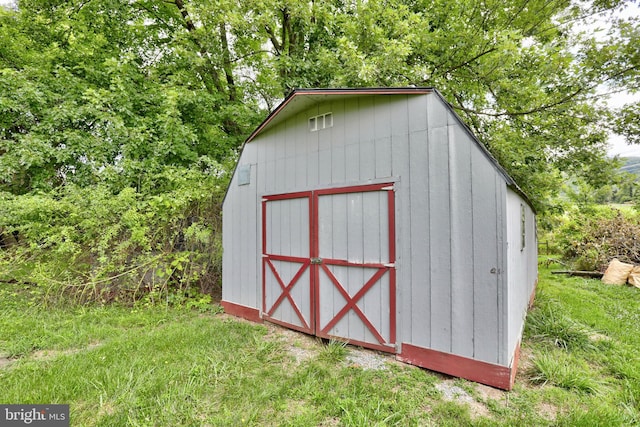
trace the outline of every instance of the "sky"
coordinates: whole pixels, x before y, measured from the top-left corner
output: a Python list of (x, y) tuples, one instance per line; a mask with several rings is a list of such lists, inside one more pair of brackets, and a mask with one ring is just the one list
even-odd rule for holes
[[(640, 157), (640, 145), (631, 145), (627, 144), (624, 138), (612, 133), (609, 137), (609, 148), (608, 153), (612, 156), (618, 155), (622, 157)], [(610, 107), (616, 108), (620, 108), (627, 104), (640, 101), (640, 92), (635, 94), (625, 93), (616, 94), (609, 98), (607, 102)], [(640, 17), (640, 4), (629, 1), (624, 9), (618, 16), (625, 18)], [(604, 35), (608, 26), (607, 20), (612, 18), (603, 15), (594, 21), (593, 26), (601, 29), (601, 31)]]
[[(640, 157), (640, 145), (630, 145), (626, 143), (624, 138), (615, 134), (611, 134), (609, 137), (609, 147), (608, 152), (611, 157), (617, 155), (621, 157)], [(609, 101), (609, 105), (618, 108), (634, 101), (640, 101), (640, 94), (631, 95), (627, 93), (617, 94), (614, 99)]]
[[(636, 156), (640, 158), (640, 145), (628, 145), (623, 137), (611, 133), (609, 140), (609, 147), (608, 152), (610, 156), (618, 155), (622, 157)], [(634, 95), (627, 93), (620, 93), (610, 98), (608, 101), (609, 106), (616, 108), (622, 107), (626, 104), (636, 101), (640, 101), (640, 92)], [(628, 6), (620, 15), (624, 17), (640, 17), (640, 4), (636, 4), (629, 2)], [(603, 17), (593, 24), (603, 29), (607, 27), (607, 17)], [(0, 5), (9, 5), (15, 3), (17, 0), (0, 0)]]

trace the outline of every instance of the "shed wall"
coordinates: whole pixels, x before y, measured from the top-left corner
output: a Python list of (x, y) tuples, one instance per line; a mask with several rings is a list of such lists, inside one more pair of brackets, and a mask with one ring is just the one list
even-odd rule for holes
[(402, 218), (402, 238), (398, 243), (400, 248), (399, 285), (403, 292), (399, 311), (401, 342), (498, 364), (505, 364), (508, 357), (503, 339), (505, 324), (504, 276), (505, 258), (502, 221), (504, 215), (506, 186), (504, 179), (459, 121), (435, 95), (412, 99), (409, 138), (409, 165), (401, 180), (402, 196), (397, 192), (400, 207), (398, 213)]
[(257, 201), (256, 181), (258, 168), (255, 147), (247, 146), (243, 151), (241, 160), (243, 166), (250, 170), (249, 185), (238, 185), (238, 173), (234, 176), (231, 183), (233, 190), (228, 192), (223, 206), (223, 280), (222, 299), (226, 301), (231, 301), (237, 304), (258, 309), (261, 296), (261, 273), (258, 262), (260, 258), (259, 235), (259, 209), (260, 205)]
[[(223, 207), (224, 223), (223, 300), (260, 309), (261, 294), (260, 201), (263, 195), (378, 182), (395, 182), (397, 254), (397, 341), (505, 366), (510, 363), (516, 331), (521, 329), (522, 321), (507, 328), (507, 321), (520, 319), (527, 306), (520, 301), (529, 290), (516, 291), (517, 281), (506, 281), (532, 259), (516, 259), (520, 264), (506, 268), (511, 256), (504, 241), (511, 229), (504, 226), (504, 221), (511, 213), (507, 208), (507, 193), (519, 200), (519, 196), (507, 189), (505, 178), (439, 97), (430, 95), (354, 96), (327, 100), (286, 119), (261, 133), (244, 148), (238, 167), (251, 167), (250, 184), (238, 186), (237, 175), (233, 178)], [(308, 118), (328, 112), (333, 113), (333, 127), (315, 132), (308, 131)]]
[(507, 222), (506, 220), (508, 255), (508, 302), (509, 306), (508, 331), (508, 349), (513, 353), (521, 336), (524, 326), (528, 304), (537, 282), (537, 244), (535, 214), (529, 205), (517, 194), (510, 188), (507, 193)]

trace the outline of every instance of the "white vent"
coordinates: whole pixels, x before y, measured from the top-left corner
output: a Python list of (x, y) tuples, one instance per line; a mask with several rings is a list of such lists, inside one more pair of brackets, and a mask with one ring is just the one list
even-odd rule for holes
[(332, 113), (331, 112), (309, 118), (309, 130), (312, 132), (328, 128), (333, 126), (333, 120)]

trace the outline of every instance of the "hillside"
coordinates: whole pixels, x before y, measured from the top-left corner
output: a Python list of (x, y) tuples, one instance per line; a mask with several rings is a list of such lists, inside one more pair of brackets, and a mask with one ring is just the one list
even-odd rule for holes
[(623, 158), (624, 163), (622, 167), (620, 167), (620, 171), (625, 172), (632, 173), (638, 175), (640, 175), (640, 157), (626, 157), (628, 158)]

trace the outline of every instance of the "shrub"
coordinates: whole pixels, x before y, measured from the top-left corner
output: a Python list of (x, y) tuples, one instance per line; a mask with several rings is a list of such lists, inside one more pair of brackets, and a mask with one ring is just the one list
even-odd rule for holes
[(574, 219), (566, 221), (557, 234), (560, 248), (565, 259), (573, 261), (575, 268), (579, 270), (604, 270), (612, 258), (617, 258), (624, 262), (640, 264), (640, 222), (635, 214), (626, 214), (617, 209), (607, 208), (587, 213), (579, 213), (575, 215)]
[(0, 194), (0, 232), (5, 236), (18, 236), (2, 249), (3, 265), (20, 265), (19, 269), (6, 269), (0, 275), (0, 280), (36, 284), (47, 295), (69, 295), (83, 302), (92, 301), (134, 300), (151, 295), (169, 302), (168, 293), (177, 292), (187, 295), (216, 294), (220, 291), (221, 267), (221, 220), (220, 207), (225, 187), (223, 179), (216, 175), (184, 170), (165, 170), (165, 182), (169, 182), (161, 192), (144, 193), (132, 188), (124, 188), (114, 193), (106, 186), (79, 187), (68, 185), (54, 192), (19, 195)]

